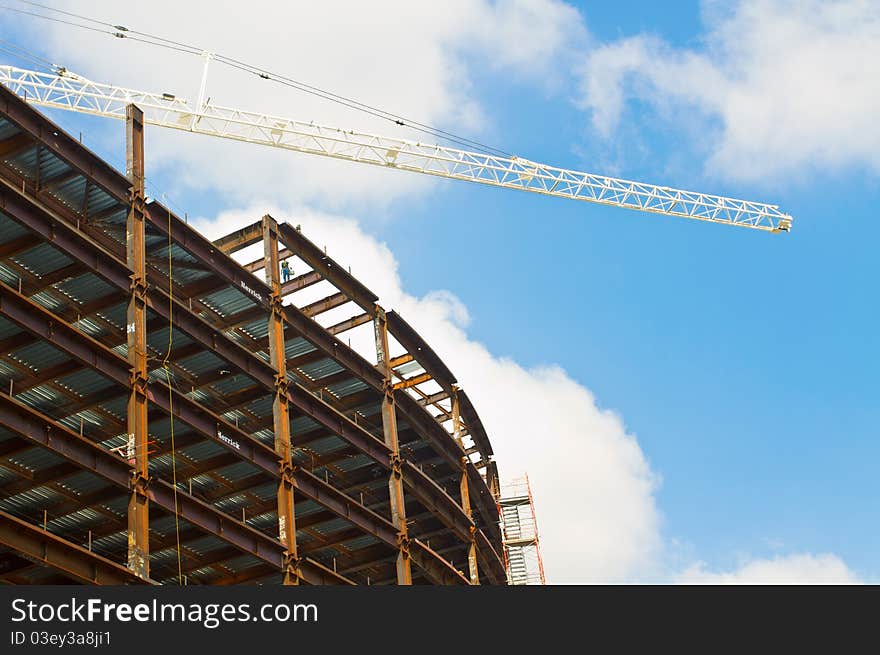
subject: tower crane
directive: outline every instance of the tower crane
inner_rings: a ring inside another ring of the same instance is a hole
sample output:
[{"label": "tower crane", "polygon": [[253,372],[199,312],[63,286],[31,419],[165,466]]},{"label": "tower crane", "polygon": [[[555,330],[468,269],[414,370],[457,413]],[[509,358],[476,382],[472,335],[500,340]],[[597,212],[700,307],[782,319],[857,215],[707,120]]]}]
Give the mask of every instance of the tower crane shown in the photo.
[{"label": "tower crane", "polygon": [[205,92],[211,53],[204,53],[205,61],[199,94],[195,104],[173,94],[135,90],[89,80],[62,67],[55,67],[52,72],[40,72],[7,65],[0,66],[0,82],[29,103],[49,107],[117,119],[125,119],[126,105],[134,102],[144,113],[144,122],[153,125],[293,151],[493,186],[698,220],[750,228],[773,233],[789,232],[793,219],[774,205],[564,169],[514,156],[510,157],[366,133],[216,105],[210,102]]}]

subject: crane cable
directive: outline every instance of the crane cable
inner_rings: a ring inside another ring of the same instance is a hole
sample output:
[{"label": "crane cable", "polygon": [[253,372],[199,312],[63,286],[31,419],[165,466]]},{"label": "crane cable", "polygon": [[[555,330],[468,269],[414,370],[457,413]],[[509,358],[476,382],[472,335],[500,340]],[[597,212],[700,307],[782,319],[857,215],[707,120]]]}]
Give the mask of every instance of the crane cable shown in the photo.
[{"label": "crane cable", "polygon": [[168,239],[169,323],[168,346],[165,356],[162,361],[162,365],[165,375],[169,399],[169,407],[172,477],[174,505],[175,530],[178,574],[178,584],[182,586],[183,582],[181,555],[177,477],[173,403],[173,395],[169,360],[171,355],[173,343],[173,270],[172,249],[173,245],[172,236],[172,217],[170,207],[168,213]]},{"label": "crane cable", "polygon": [[39,68],[43,68],[53,72],[57,70],[58,66],[47,60],[41,57],[24,47],[0,38],[0,50],[17,58],[28,60],[34,65]]},{"label": "crane cable", "polygon": [[[499,148],[482,143],[382,109],[261,68],[219,53],[213,53],[214,59],[227,66],[317,97],[390,122],[399,127],[405,127],[437,138],[446,140],[465,148],[472,148],[489,155],[509,157],[514,157],[511,153]],[[0,8],[26,15],[58,23],[164,48],[192,55],[203,55],[206,51],[195,46],[71,12],[28,0],[16,0],[23,4],[59,13],[66,16],[93,23],[111,29],[102,29],[42,14],[3,5]]]}]

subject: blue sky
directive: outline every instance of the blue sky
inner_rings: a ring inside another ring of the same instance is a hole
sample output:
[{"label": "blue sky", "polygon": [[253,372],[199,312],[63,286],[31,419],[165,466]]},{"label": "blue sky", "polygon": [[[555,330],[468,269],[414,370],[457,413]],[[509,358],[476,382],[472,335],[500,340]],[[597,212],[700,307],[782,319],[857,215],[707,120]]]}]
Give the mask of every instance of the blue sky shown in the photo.
[{"label": "blue sky", "polygon": [[[880,571],[880,495],[876,483],[880,384],[874,368],[880,359],[876,294],[878,166],[853,135],[820,136],[835,129],[809,93],[793,105],[761,94],[754,131],[760,133],[767,115],[773,136],[799,120],[816,127],[767,144],[747,140],[749,130],[736,130],[736,141],[724,135],[734,120],[705,95],[726,94],[723,85],[680,85],[689,52],[727,73],[739,94],[755,73],[719,35],[749,29],[748,15],[777,15],[786,8],[773,2],[740,2],[723,11],[715,4],[620,1],[615,3],[573,3],[583,31],[566,37],[539,69],[518,74],[461,46],[454,62],[467,68],[466,95],[480,105],[484,119],[468,127],[445,115],[430,118],[533,160],[663,184],[777,203],[795,218],[792,233],[779,235],[448,182],[399,192],[392,187],[387,202],[296,200],[295,205],[355,217],[361,230],[393,251],[405,292],[418,299],[437,289],[449,290],[468,310],[467,338],[484,345],[496,359],[510,358],[525,370],[558,364],[571,380],[591,391],[600,410],[613,409],[637,442],[658,483],[652,495],[657,517],[662,565],[635,579],[667,579],[700,561],[707,572],[736,571],[749,562],[807,554],[834,554],[861,580],[876,580]],[[173,189],[174,203],[204,217],[241,207],[264,195],[273,204],[282,201],[258,186],[246,200],[182,182],[181,160],[158,164],[152,179],[159,189]],[[628,91],[610,131],[594,121],[605,99],[585,96],[584,81],[612,69],[595,53],[617,54],[632,46],[654,56],[629,59],[628,77],[612,78]],[[94,148],[121,165],[120,125],[54,113],[55,119],[72,132],[82,130]],[[843,2],[840,18],[869,26],[861,36],[880,53],[877,8]],[[839,120],[858,125],[879,93],[826,100],[843,103]],[[788,11],[805,34],[834,30],[818,11]],[[536,446],[564,460],[571,443],[539,430],[531,435]],[[819,69],[813,73],[816,85],[859,84]],[[212,35],[193,23],[185,32],[193,41],[208,42]],[[168,143],[201,147],[205,142],[183,134]],[[721,142],[729,145],[723,158],[712,157]],[[272,65],[303,67],[303,61],[279,61]],[[779,43],[799,51],[795,36]],[[58,40],[47,51],[61,52],[65,44]],[[565,525],[550,531],[557,540]]]},{"label": "blue sky", "polygon": [[[667,176],[668,151],[680,149],[667,125],[655,126],[653,113],[637,109],[627,118],[653,154],[626,160],[626,176],[778,203],[796,218],[792,234],[775,236],[542,198],[449,187],[441,214],[452,216],[480,215],[425,243],[415,229],[409,234],[395,226],[382,234],[401,259],[405,278],[415,291],[433,289],[436,271],[445,269],[444,253],[455,250],[466,265],[446,273],[447,285],[472,309],[474,336],[526,364],[558,362],[595,392],[601,404],[621,412],[663,480],[658,496],[668,535],[688,541],[701,558],[723,567],[733,567],[744,552],[767,556],[783,551],[835,552],[867,577],[880,570],[876,469],[880,387],[874,366],[880,359],[875,295],[878,179],[857,168],[804,179],[797,171],[765,188],[706,179],[699,154],[675,153],[676,176]],[[572,140],[587,152],[592,146],[580,111],[558,98],[539,98],[506,86],[491,89],[487,105],[503,111],[505,146],[532,158],[596,170],[589,157],[573,154]],[[679,46],[699,38],[698,3],[622,3],[584,6],[594,38],[604,40],[648,30]],[[428,222],[438,213],[430,206],[407,224]]]}]

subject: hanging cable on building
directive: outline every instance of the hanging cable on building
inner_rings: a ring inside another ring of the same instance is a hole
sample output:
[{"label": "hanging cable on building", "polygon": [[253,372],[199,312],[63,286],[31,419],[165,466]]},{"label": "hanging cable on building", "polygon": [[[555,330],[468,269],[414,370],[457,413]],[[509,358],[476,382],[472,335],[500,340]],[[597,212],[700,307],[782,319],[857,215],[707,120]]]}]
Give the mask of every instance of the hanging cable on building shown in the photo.
[{"label": "hanging cable on building", "polygon": [[166,353],[162,361],[162,367],[164,371],[168,391],[169,403],[170,435],[171,448],[170,453],[172,471],[176,548],[178,572],[178,584],[183,585],[179,520],[178,490],[176,464],[175,425],[173,402],[173,392],[170,367],[169,361],[172,353],[174,328],[173,323],[173,264],[172,251],[173,247],[172,234],[172,215],[169,207],[168,212],[168,281],[169,311],[168,340]]}]

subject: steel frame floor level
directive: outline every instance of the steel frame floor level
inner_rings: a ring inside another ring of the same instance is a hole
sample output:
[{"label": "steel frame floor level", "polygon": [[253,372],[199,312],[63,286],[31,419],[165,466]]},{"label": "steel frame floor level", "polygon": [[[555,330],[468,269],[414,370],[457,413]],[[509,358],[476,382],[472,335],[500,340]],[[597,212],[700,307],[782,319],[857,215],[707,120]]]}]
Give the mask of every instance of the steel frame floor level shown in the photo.
[{"label": "steel frame floor level", "polygon": [[[27,584],[63,583],[224,584],[507,584],[497,502],[498,476],[489,439],[475,410],[448,367],[410,325],[297,228],[272,216],[254,216],[253,223],[212,243],[164,206],[143,197],[144,158],[138,112],[130,106],[127,134],[128,172],[121,174],[40,113],[0,87],[0,582]],[[369,343],[370,352],[354,350],[349,344]],[[274,270],[285,260],[293,275]]]}]

